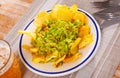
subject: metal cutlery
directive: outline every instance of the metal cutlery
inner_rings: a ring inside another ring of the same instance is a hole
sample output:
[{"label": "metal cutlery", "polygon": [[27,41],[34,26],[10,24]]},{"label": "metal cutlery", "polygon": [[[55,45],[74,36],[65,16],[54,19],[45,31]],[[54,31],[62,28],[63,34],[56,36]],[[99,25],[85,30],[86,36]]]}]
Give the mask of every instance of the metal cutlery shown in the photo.
[{"label": "metal cutlery", "polygon": [[114,7],[110,7],[97,12],[92,15],[97,16],[105,20],[109,20],[113,18],[120,17],[120,6],[116,6]]},{"label": "metal cutlery", "polygon": [[107,20],[100,24],[100,28],[103,29],[110,26],[115,24],[120,23],[120,17],[115,17],[117,18],[113,18],[109,20]]},{"label": "metal cutlery", "polygon": [[92,15],[96,17],[95,18],[99,19],[97,20],[101,20],[104,22],[100,23],[100,28],[102,29],[111,25],[118,23],[120,23],[120,0],[106,0],[108,1],[99,2],[95,2],[91,3],[94,4],[95,8],[100,8],[100,11],[97,12]]},{"label": "metal cutlery", "polygon": [[92,2],[92,4],[95,6],[93,7],[100,8],[106,8],[116,6],[120,6],[120,0],[106,0],[108,1],[104,1],[100,2],[101,1],[96,2]]},{"label": "metal cutlery", "polygon": [[93,2],[91,3],[95,6],[93,7],[102,8],[109,7],[110,5],[109,4],[110,0],[106,0],[108,1],[97,2]]},{"label": "metal cutlery", "polygon": [[[120,23],[120,14],[118,15],[119,14],[110,13],[112,14],[108,13],[102,14],[96,14],[98,13],[94,14],[95,18],[98,20],[99,24],[100,24],[100,28],[102,29],[110,26],[111,25],[118,23]],[[102,20],[102,22],[99,22],[100,20]]]}]

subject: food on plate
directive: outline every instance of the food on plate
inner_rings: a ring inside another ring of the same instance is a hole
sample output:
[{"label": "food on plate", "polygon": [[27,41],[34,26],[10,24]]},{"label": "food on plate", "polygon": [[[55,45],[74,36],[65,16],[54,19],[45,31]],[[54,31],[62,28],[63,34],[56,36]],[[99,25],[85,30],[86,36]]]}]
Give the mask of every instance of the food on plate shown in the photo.
[{"label": "food on plate", "polygon": [[64,63],[71,62],[76,60],[81,57],[82,57],[82,53],[78,51],[81,51],[79,50],[89,45],[93,41],[93,37],[91,33],[90,28],[88,24],[88,19],[85,13],[78,11],[78,7],[75,4],[70,7],[69,7],[65,5],[61,5],[57,4],[58,5],[55,5],[53,9],[49,12],[43,11],[39,13],[38,13],[33,22],[36,27],[35,31],[17,31],[21,34],[27,34],[31,39],[31,45],[28,45],[24,44],[23,47],[24,48],[28,50],[32,55],[32,61],[35,63],[44,63],[53,62],[53,64],[55,67],[59,67],[60,66]]}]

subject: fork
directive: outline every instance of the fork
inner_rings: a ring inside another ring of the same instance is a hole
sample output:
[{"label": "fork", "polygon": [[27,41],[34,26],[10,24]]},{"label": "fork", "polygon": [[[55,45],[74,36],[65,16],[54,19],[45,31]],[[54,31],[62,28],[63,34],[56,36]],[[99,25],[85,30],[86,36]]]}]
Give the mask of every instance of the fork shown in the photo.
[{"label": "fork", "polygon": [[100,1],[96,2],[92,2],[95,7],[100,8],[102,8],[105,7],[103,8],[108,7],[111,6],[109,4],[110,0],[105,0],[107,1],[98,2]]},{"label": "fork", "polygon": [[[100,2],[95,2],[95,5],[99,6],[101,8],[101,7],[105,9],[102,9],[102,10],[97,12],[92,15],[96,17],[94,18],[98,18],[98,20],[102,19],[104,22],[101,23],[100,22],[101,26],[102,29],[116,23],[119,23],[120,21],[120,6],[119,5],[115,5],[117,3],[115,2],[114,5],[112,4],[112,7],[110,3],[111,0],[106,0],[108,1]],[[120,0],[116,0],[114,1],[118,1],[120,2]],[[109,5],[110,7],[108,7]]]},{"label": "fork", "polygon": [[108,0],[104,1],[100,2],[101,1],[96,2],[92,2],[92,4],[95,6],[93,7],[100,8],[106,8],[116,6],[120,6],[120,0]]},{"label": "fork", "polygon": [[120,6],[115,6],[117,7],[110,7],[97,12],[92,15],[96,16],[100,16],[99,17],[106,20],[107,19],[108,20],[113,18],[120,17]]},{"label": "fork", "polygon": [[120,23],[120,13],[102,13],[100,14],[96,13],[94,14],[93,14],[99,23],[100,25],[101,30],[102,29],[110,26],[111,25],[118,23]]},{"label": "fork", "polygon": [[94,13],[96,14],[93,14],[97,20],[100,25],[101,30],[102,29],[110,26],[111,25],[118,23],[120,23],[120,14],[115,13],[117,14],[113,13],[109,13],[101,14]]},{"label": "fork", "polygon": [[[107,8],[101,11],[94,13],[93,16],[95,16],[96,20],[97,18],[99,23],[101,19],[102,20],[105,22],[100,23],[100,28],[102,29],[109,26],[120,22],[120,5],[119,7],[117,6],[118,7],[113,7]],[[116,9],[115,10],[115,8],[116,8]]]}]

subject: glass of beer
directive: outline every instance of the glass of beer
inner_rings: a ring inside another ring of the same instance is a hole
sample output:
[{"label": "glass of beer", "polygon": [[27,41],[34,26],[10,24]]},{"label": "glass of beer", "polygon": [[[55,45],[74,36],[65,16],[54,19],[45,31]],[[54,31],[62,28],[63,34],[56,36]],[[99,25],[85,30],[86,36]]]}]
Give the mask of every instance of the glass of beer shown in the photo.
[{"label": "glass of beer", "polygon": [[9,43],[4,40],[0,40],[0,78],[22,78],[21,75],[21,71],[20,66],[18,62],[16,57],[12,51],[9,44],[7,44]]}]

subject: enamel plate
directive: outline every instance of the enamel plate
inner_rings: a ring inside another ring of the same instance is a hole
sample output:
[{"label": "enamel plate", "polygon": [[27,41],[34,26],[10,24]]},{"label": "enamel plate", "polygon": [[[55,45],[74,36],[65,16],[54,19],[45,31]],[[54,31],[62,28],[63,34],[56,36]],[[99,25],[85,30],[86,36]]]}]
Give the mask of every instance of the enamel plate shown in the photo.
[{"label": "enamel plate", "polygon": [[[29,37],[25,35],[21,35],[19,43],[19,54],[21,58],[21,59],[27,68],[33,72],[43,76],[55,77],[56,76],[61,76],[69,74],[81,69],[83,67],[93,58],[97,51],[98,47],[100,43],[101,35],[100,28],[98,24],[91,14],[90,14],[87,12],[81,9],[78,10],[84,12],[87,16],[88,17],[89,25],[91,29],[91,33],[93,34],[93,39],[94,41],[89,45],[83,49],[80,50],[81,53],[82,51],[83,56],[82,54],[82,58],[80,58],[75,61],[68,63],[64,63],[61,67],[57,68],[53,67],[52,63],[42,63],[44,64],[38,63],[33,63],[32,61],[32,57],[31,53],[27,52],[26,50],[22,48],[22,45],[25,44],[30,45],[30,39]],[[24,30],[27,30],[34,31],[35,27],[33,24],[34,19],[30,21],[27,26],[26,25]]]}]

